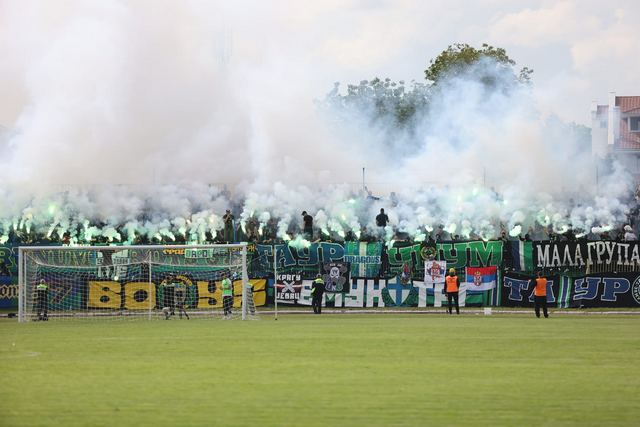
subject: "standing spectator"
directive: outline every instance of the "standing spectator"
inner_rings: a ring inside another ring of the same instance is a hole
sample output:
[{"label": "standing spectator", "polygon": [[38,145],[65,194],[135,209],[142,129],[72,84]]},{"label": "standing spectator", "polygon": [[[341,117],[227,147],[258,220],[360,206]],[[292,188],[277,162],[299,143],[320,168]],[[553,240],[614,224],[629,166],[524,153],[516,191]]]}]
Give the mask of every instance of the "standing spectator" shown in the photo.
[{"label": "standing spectator", "polygon": [[44,321],[48,321],[48,286],[45,280],[41,279],[36,287],[36,305],[38,320]]},{"label": "standing spectator", "polygon": [[391,206],[393,207],[397,207],[398,205],[398,200],[397,196],[395,192],[391,192],[390,194],[390,198]]},{"label": "standing spectator", "polygon": [[5,261],[1,261],[0,264],[0,276],[4,276],[9,277],[11,276],[11,273]]},{"label": "standing spectator", "polygon": [[231,281],[226,272],[221,274],[222,280],[221,284],[223,300],[224,317],[225,319],[229,318],[232,314],[233,298],[233,286]]},{"label": "standing spectator", "polygon": [[186,311],[187,287],[185,283],[180,280],[175,280],[175,304],[178,309],[179,314],[179,318],[182,319],[183,313],[187,320],[191,319]]},{"label": "standing spectator", "polygon": [[379,213],[376,217],[376,225],[379,227],[386,227],[389,220],[389,219],[385,212],[383,208],[381,208]]},{"label": "standing spectator", "polygon": [[163,308],[162,310],[165,316],[165,320],[169,320],[170,316],[175,315],[175,296],[176,280],[174,275],[169,275],[160,285],[163,291]]},{"label": "standing spectator", "polygon": [[325,289],[325,283],[320,274],[318,274],[313,282],[311,291],[312,297],[312,307],[315,314],[321,314],[322,304],[322,299]]},{"label": "standing spectator", "polygon": [[303,232],[305,239],[310,240],[314,239],[313,238],[313,217],[310,215],[305,211],[302,212],[303,222]]},{"label": "standing spectator", "polygon": [[548,319],[547,304],[547,279],[542,276],[542,272],[538,270],[537,274],[537,278],[532,280],[535,287],[534,290],[534,308],[536,317],[540,318],[540,307],[542,307],[544,317]]},{"label": "standing spectator", "polygon": [[452,299],[454,303],[456,310],[456,314],[460,315],[458,299],[459,297],[459,292],[460,282],[456,272],[455,268],[449,268],[449,275],[445,279],[445,291],[447,296],[448,306],[448,312],[451,316],[452,312]]},{"label": "standing spectator", "polygon": [[234,216],[228,208],[225,214],[222,219],[224,223],[224,239],[226,243],[230,243],[234,241],[234,228],[233,224],[234,220]]},{"label": "standing spectator", "polygon": [[624,241],[634,241],[638,240],[638,239],[635,233],[633,233],[633,230],[631,226],[629,225],[625,225],[624,230],[625,232],[624,237]]}]

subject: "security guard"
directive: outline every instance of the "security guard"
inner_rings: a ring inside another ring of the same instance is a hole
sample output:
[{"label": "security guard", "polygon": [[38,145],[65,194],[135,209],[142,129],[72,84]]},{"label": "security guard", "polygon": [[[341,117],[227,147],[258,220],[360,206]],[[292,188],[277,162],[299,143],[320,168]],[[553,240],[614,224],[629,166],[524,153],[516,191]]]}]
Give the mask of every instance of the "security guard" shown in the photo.
[{"label": "security guard", "polygon": [[222,277],[223,279],[221,283],[223,300],[223,304],[224,314],[225,318],[229,318],[232,314],[233,298],[233,289],[231,281],[226,273],[222,273]]},{"label": "security guard", "polygon": [[445,279],[445,291],[447,296],[448,306],[448,313],[452,315],[452,298],[455,304],[456,312],[458,315],[460,314],[458,301],[459,293],[460,282],[456,272],[455,268],[449,268],[449,275]]},{"label": "security guard", "polygon": [[315,314],[321,314],[322,302],[322,298],[325,291],[325,283],[320,274],[318,274],[312,284],[312,288],[311,292],[312,296],[312,307]]},{"label": "security guard", "polygon": [[36,287],[36,303],[38,320],[44,321],[48,321],[48,286],[45,280],[42,278]]},{"label": "security guard", "polygon": [[542,272],[538,270],[536,279],[532,280],[535,286],[534,293],[534,308],[536,317],[540,318],[540,307],[542,306],[544,318],[548,318],[547,303],[547,279],[542,276]]}]

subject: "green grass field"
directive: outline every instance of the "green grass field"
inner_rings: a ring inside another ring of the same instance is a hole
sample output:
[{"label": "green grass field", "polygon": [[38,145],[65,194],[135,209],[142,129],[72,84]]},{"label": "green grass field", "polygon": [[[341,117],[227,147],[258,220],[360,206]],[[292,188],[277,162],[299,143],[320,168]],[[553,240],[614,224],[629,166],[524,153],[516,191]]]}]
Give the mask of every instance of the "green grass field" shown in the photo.
[{"label": "green grass field", "polygon": [[87,425],[187,426],[192,425],[317,426],[532,425],[564,425],[593,426],[638,425],[640,417],[640,376],[636,370],[640,349],[640,316],[560,316],[538,320],[530,314],[514,316],[379,314],[371,315],[285,315],[276,322],[271,316],[248,322],[214,320],[128,321],[70,320],[22,324],[7,320],[0,321],[0,359],[4,368],[0,393],[0,426],[64,426]]}]

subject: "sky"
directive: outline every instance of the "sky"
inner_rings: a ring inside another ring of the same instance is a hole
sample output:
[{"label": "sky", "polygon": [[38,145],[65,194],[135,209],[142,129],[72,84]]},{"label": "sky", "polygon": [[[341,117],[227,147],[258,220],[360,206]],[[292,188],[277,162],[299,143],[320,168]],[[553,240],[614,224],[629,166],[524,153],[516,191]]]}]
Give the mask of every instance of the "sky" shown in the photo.
[{"label": "sky", "polygon": [[334,2],[334,7],[324,6],[292,20],[300,22],[323,22],[327,14],[333,17],[331,25],[325,30],[317,29],[315,47],[321,62],[338,64],[340,80],[352,81],[371,76],[386,76],[396,79],[421,79],[429,60],[435,57],[451,43],[466,43],[478,47],[484,43],[505,48],[518,65],[533,68],[536,99],[542,112],[558,114],[563,120],[589,125],[591,101],[606,103],[608,92],[614,91],[621,95],[640,95],[637,77],[640,70],[640,56],[635,54],[640,38],[638,23],[640,16],[640,3],[634,0],[612,1],[573,0],[531,1],[496,0],[470,1],[442,1],[386,1]]},{"label": "sky", "polygon": [[[590,125],[589,109],[593,100],[605,104],[609,90],[622,95],[639,95],[640,91],[636,78],[640,69],[638,21],[640,17],[640,2],[633,0],[616,0],[605,2],[594,0],[527,1],[497,0],[468,1],[464,0],[429,1],[411,0],[331,0],[319,2],[277,1],[262,2],[168,1],[146,1],[1,0],[0,8],[0,78],[4,101],[0,105],[0,124],[10,128],[30,101],[22,78],[64,32],[75,26],[75,34],[107,43],[112,38],[111,44],[144,36],[145,29],[176,23],[181,37],[208,37],[211,49],[221,48],[214,39],[224,35],[223,50],[229,50],[228,62],[263,68],[270,77],[272,71],[281,78],[263,82],[275,86],[286,84],[286,71],[302,74],[310,73],[311,95],[320,97],[329,90],[334,81],[349,83],[378,76],[401,80],[421,80],[427,63],[450,44],[461,42],[479,47],[483,42],[505,48],[518,65],[534,69],[535,95],[541,111],[556,114],[565,120]],[[100,24],[118,21],[119,27],[100,34]],[[165,46],[167,54],[181,55],[176,44]],[[81,16],[89,17],[96,22],[79,23]]]}]

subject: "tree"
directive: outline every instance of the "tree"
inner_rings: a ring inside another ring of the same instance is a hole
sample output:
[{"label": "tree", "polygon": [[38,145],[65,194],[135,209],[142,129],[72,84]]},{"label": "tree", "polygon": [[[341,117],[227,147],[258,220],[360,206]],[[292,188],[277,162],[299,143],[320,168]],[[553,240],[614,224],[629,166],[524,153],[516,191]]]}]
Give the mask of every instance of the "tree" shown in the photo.
[{"label": "tree", "polygon": [[357,112],[368,117],[372,124],[381,123],[400,128],[411,127],[411,123],[417,112],[426,109],[429,97],[427,84],[416,82],[406,85],[404,81],[394,82],[387,78],[383,80],[377,77],[371,80],[363,80],[358,85],[351,84],[347,86],[347,91],[344,96],[339,93],[340,84],[336,83],[333,90],[326,96],[325,103],[343,113],[353,113]]},{"label": "tree", "polygon": [[[395,82],[388,79],[375,78],[371,80],[364,80],[357,84],[348,84],[344,95],[340,93],[340,84],[336,83],[333,90],[329,93],[321,104],[324,109],[330,111],[335,119],[349,125],[356,123],[377,129],[389,145],[397,145],[399,141],[411,140],[419,124],[424,124],[429,112],[429,107],[435,91],[441,83],[452,77],[462,77],[482,82],[489,91],[498,90],[507,91],[514,86],[529,83],[533,71],[525,66],[516,74],[514,61],[509,57],[504,49],[483,44],[480,50],[466,44],[456,44],[450,46],[430,62],[429,68],[425,72],[426,82],[413,82],[407,84],[403,81]],[[399,150],[413,148],[402,146]]]},{"label": "tree", "polygon": [[475,73],[474,77],[489,85],[496,84],[495,73],[479,70],[476,66],[484,61],[494,64],[506,71],[510,73],[513,77],[514,82],[525,83],[529,83],[533,70],[527,67],[523,67],[517,74],[514,69],[516,62],[509,57],[504,49],[491,46],[487,44],[483,44],[481,49],[477,49],[467,44],[459,44],[449,46],[434,59],[430,61],[429,66],[425,71],[425,78],[436,85],[444,79],[461,76],[466,76],[470,73]]}]

